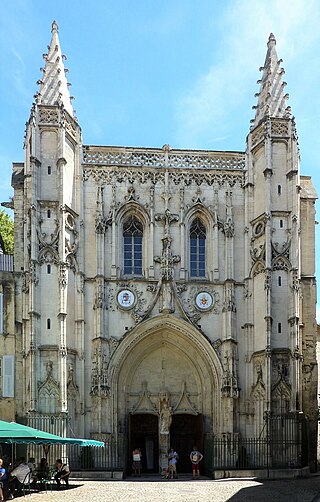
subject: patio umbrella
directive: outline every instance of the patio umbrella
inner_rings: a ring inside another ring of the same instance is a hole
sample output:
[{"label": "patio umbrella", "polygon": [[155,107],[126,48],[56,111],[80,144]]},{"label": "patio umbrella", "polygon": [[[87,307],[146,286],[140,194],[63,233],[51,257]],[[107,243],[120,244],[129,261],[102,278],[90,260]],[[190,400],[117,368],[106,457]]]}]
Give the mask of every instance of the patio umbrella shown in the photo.
[{"label": "patio umbrella", "polygon": [[36,429],[14,422],[8,422],[0,420],[0,443],[22,443],[45,444],[73,444],[81,446],[86,446],[105,447],[105,442],[95,440],[78,438],[67,438],[56,435]]}]

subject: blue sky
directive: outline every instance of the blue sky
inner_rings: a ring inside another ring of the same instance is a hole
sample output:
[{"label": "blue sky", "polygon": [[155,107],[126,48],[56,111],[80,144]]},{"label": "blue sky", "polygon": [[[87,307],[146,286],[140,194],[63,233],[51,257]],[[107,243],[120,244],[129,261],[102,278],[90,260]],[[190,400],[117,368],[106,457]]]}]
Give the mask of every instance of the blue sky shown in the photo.
[{"label": "blue sky", "polygon": [[[176,148],[194,148],[220,150],[244,150],[251,117],[255,116],[251,106],[257,103],[254,95],[258,90],[259,68],[264,62],[270,31],[276,35],[278,56],[283,59],[290,105],[296,118],[301,152],[301,174],[312,176],[315,187],[320,195],[320,157],[319,153],[320,123],[320,2],[316,0],[200,0],[79,0],[44,2],[37,0],[3,0],[0,7],[0,100],[1,112],[0,135],[0,200],[7,200],[12,193],[10,182],[12,161],[23,161],[23,139],[25,125],[37,87],[36,82],[42,75],[39,69],[44,63],[42,57],[51,38],[51,24],[54,19],[58,22],[60,42],[67,59],[68,77],[85,144],[95,144],[161,147],[165,142]],[[319,252],[316,269],[320,270]],[[317,225],[318,246],[320,229]]]}]

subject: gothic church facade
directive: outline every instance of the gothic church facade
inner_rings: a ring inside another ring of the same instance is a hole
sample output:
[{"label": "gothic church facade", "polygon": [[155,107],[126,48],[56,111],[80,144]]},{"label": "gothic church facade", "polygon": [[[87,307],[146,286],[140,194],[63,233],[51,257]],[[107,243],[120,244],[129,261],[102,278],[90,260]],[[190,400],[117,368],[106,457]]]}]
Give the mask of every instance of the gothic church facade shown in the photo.
[{"label": "gothic church facade", "polygon": [[12,180],[14,191],[17,358],[16,408],[18,417],[27,417],[29,425],[41,427],[55,423],[55,432],[66,433],[69,424],[76,435],[116,441],[127,446],[116,452],[118,465],[126,469],[132,447],[141,446],[148,471],[159,469],[171,441],[180,453],[192,448],[194,441],[203,448],[208,438],[264,437],[266,417],[303,413],[309,418],[309,432],[314,452],[317,422],[317,385],[315,304],[316,300],[314,227],[316,194],[309,176],[300,176],[298,140],[295,123],[284,90],[283,69],[277,55],[275,37],[270,35],[253,119],[244,152],[178,150],[165,145],[161,148],[137,148],[83,145],[80,126],[74,114],[55,21],[52,26],[52,38],[26,130],[24,163],[15,163]]}]

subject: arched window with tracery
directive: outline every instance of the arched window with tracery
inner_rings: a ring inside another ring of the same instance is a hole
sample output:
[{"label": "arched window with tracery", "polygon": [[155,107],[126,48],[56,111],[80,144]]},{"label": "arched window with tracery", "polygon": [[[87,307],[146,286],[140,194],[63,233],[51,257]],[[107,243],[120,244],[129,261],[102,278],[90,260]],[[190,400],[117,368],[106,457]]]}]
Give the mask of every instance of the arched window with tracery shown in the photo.
[{"label": "arched window with tracery", "polygon": [[125,221],[123,225],[123,238],[124,260],[124,274],[129,274],[142,275],[142,249],[143,231],[143,227],[141,223],[138,219],[133,216],[129,216]]},{"label": "arched window with tracery", "polygon": [[205,277],[205,272],[206,264],[205,260],[206,250],[206,228],[198,217],[192,223],[190,229],[190,277]]}]

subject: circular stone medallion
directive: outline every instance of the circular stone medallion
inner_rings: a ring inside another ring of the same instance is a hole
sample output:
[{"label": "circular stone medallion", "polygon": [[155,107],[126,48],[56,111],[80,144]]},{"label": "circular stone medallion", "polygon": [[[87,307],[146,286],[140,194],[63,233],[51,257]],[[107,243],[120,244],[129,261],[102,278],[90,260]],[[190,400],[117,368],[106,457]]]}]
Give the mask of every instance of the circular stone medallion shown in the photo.
[{"label": "circular stone medallion", "polygon": [[213,298],[210,293],[203,291],[201,291],[196,295],[195,302],[198,309],[204,311],[209,310],[213,305]]},{"label": "circular stone medallion", "polygon": [[124,290],[119,291],[117,295],[117,301],[119,306],[124,309],[129,309],[133,307],[135,302],[135,297],[134,293],[130,290],[126,289],[122,289]]}]

